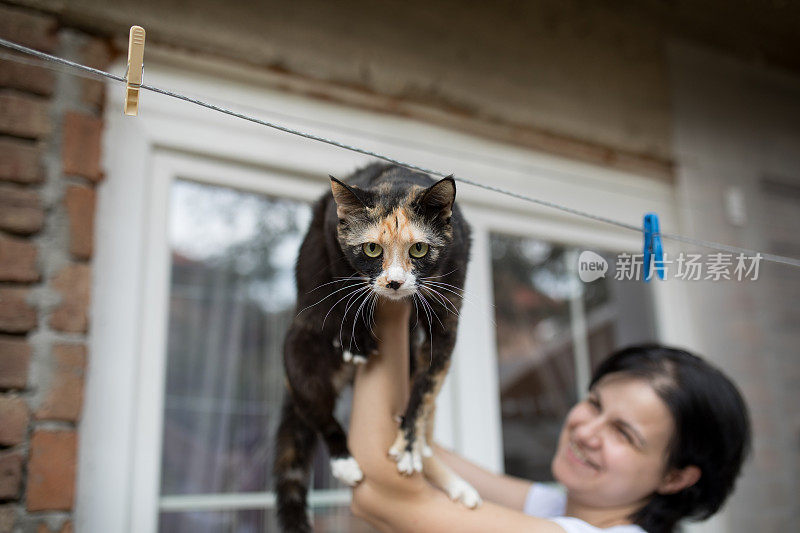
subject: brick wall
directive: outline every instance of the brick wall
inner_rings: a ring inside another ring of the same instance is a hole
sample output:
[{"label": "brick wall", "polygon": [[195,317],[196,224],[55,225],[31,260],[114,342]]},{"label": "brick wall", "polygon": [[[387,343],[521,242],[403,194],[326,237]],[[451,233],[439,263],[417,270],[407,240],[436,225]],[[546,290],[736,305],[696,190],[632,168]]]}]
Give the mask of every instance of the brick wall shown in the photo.
[{"label": "brick wall", "polygon": [[[33,64],[24,64],[0,58],[0,533],[18,531],[41,533],[72,531],[78,433],[87,351],[88,316],[96,184],[103,178],[99,166],[103,84]],[[30,10],[0,5],[0,37],[103,69],[110,60],[110,48],[104,41],[61,26],[54,18]]]}]

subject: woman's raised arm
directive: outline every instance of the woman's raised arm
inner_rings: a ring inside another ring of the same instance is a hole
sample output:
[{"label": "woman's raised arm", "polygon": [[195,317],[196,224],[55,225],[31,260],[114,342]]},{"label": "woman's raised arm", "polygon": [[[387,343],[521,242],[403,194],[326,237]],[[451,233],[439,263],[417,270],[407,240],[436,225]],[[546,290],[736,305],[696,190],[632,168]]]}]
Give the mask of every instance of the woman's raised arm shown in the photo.
[{"label": "woman's raised arm", "polygon": [[396,302],[381,299],[377,307],[375,332],[379,340],[379,354],[370,357],[367,363],[359,368],[356,374],[349,435],[349,448],[364,472],[364,479],[353,491],[352,509],[355,514],[366,519],[383,531],[406,531],[418,533],[449,531],[469,532],[502,531],[525,531],[533,533],[563,533],[563,529],[554,523],[489,503],[485,503],[477,509],[471,510],[449,500],[447,496],[426,482],[420,473],[405,477],[398,472],[396,464],[387,453],[396,436],[398,427],[394,417],[403,412],[409,391],[409,347],[408,330],[409,304],[405,301]]}]

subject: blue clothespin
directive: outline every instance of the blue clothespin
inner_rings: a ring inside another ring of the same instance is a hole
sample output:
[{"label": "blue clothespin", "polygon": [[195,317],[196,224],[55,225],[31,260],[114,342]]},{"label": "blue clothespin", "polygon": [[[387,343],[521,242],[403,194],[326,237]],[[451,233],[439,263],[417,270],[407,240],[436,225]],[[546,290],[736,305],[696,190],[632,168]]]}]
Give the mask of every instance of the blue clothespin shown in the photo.
[{"label": "blue clothespin", "polygon": [[655,270],[660,279],[664,280],[664,275],[663,252],[660,234],[659,220],[657,214],[653,213],[649,213],[644,216],[643,226],[644,238],[643,260],[644,278],[644,282],[649,282],[651,275],[651,261],[655,261]]}]

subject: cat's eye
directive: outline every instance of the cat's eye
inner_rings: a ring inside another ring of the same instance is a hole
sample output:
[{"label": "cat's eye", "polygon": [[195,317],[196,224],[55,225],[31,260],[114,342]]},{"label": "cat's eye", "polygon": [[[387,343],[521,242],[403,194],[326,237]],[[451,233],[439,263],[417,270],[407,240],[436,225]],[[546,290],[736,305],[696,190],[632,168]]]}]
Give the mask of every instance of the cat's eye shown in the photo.
[{"label": "cat's eye", "polygon": [[370,258],[375,258],[381,255],[382,251],[382,247],[376,243],[369,242],[362,245],[363,252]]},{"label": "cat's eye", "polygon": [[418,258],[424,257],[427,253],[429,249],[428,243],[417,242],[411,246],[409,252],[411,257]]}]

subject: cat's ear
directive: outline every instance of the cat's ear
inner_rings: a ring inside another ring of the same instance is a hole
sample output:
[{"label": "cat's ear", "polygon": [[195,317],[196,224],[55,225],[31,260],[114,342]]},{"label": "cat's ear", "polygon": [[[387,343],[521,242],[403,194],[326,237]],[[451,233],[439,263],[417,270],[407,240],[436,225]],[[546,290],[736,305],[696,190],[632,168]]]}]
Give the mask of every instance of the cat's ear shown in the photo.
[{"label": "cat's ear", "polygon": [[331,188],[334,199],[337,205],[337,216],[341,219],[351,216],[356,212],[365,209],[366,205],[359,196],[357,187],[348,185],[329,175],[331,182]]},{"label": "cat's ear", "polygon": [[429,187],[422,194],[419,201],[424,210],[428,213],[433,214],[444,221],[448,221],[452,214],[452,209],[456,193],[456,188],[453,176],[452,175],[442,179]]}]

